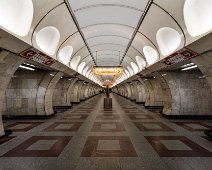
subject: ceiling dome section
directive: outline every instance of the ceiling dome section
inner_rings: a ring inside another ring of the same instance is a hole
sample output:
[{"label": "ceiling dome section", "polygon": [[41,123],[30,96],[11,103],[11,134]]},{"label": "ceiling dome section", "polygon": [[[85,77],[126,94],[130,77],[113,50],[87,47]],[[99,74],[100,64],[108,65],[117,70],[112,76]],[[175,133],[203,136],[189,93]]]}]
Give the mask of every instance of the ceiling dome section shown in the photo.
[{"label": "ceiling dome section", "polygon": [[87,72],[89,68],[89,66],[86,66],[84,69],[82,74],[85,75],[86,75]]},{"label": "ceiling dome section", "polygon": [[79,56],[77,56],[73,58],[70,63],[70,67],[76,71],[78,67],[79,63],[81,59],[81,57]]},{"label": "ceiling dome section", "polygon": [[7,30],[19,36],[23,36],[22,37],[27,35],[30,29],[33,17],[33,11],[34,13],[32,0],[1,0],[0,3],[0,26],[1,26]]},{"label": "ceiling dome section", "polygon": [[156,50],[149,46],[145,46],[143,49],[143,52],[145,56],[146,60],[149,66],[150,65],[151,65],[155,63],[158,59],[158,54]]},{"label": "ceiling dome section", "polygon": [[38,46],[41,50],[49,55],[54,55],[57,49],[58,44],[60,40],[60,33],[58,29],[54,27],[50,26],[46,27],[40,30],[36,35],[36,42]]},{"label": "ceiling dome section", "polygon": [[142,57],[138,56],[136,56],[136,61],[140,70],[140,71],[144,69],[146,66],[146,62]]},{"label": "ceiling dome section", "polygon": [[126,68],[125,71],[124,71],[128,79],[130,76],[130,74],[128,70]]},{"label": "ceiling dome section", "polygon": [[82,72],[86,64],[85,62],[81,62],[83,63],[79,64],[78,69],[78,71],[81,75],[82,73]]},{"label": "ceiling dome section", "polygon": [[187,29],[190,35],[194,37],[198,36],[212,30],[212,1],[210,0],[186,0],[184,6],[184,18]]},{"label": "ceiling dome section", "polygon": [[165,27],[161,28],[157,31],[156,38],[158,45],[162,54],[162,55],[166,56],[172,53],[180,46],[181,42],[181,36],[175,29],[168,27]]},{"label": "ceiling dome section", "polygon": [[133,69],[129,66],[127,66],[127,68],[131,77],[132,76],[134,75]]},{"label": "ceiling dome section", "polygon": [[66,46],[62,48],[59,52],[59,58],[61,62],[67,65],[70,61],[73,51],[73,47],[71,46]]},{"label": "ceiling dome section", "polygon": [[133,62],[130,63],[132,68],[134,72],[134,74],[138,73],[139,69],[137,65]]}]

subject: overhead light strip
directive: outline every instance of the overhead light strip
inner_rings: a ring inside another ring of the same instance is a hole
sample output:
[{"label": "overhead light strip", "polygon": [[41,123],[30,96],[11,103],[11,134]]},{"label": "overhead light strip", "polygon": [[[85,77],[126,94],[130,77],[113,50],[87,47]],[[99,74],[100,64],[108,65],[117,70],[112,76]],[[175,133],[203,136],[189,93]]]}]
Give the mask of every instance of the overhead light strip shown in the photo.
[{"label": "overhead light strip", "polygon": [[34,71],[36,69],[33,68],[21,65],[18,67],[29,70]]},{"label": "overhead light strip", "polygon": [[196,65],[182,69],[180,70],[184,71],[192,69],[197,68],[197,65]]}]

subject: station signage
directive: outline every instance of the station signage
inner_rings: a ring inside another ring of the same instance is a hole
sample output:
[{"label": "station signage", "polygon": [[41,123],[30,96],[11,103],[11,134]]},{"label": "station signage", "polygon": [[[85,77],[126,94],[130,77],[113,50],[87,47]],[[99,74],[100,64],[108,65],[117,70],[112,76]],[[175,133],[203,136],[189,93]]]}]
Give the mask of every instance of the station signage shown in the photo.
[{"label": "station signage", "polygon": [[55,63],[57,61],[47,55],[32,47],[33,48],[30,48],[20,53],[19,55],[24,58],[32,60],[44,65],[49,66]]},{"label": "station signage", "polygon": [[95,67],[94,66],[93,71],[94,76],[109,75],[114,76],[121,76],[123,73],[123,67]]},{"label": "station signage", "polygon": [[194,57],[198,56],[198,53],[195,52],[191,50],[184,48],[183,49],[176,52],[168,57],[167,57],[162,61],[167,65],[173,65],[180,62],[190,59],[194,58]]}]

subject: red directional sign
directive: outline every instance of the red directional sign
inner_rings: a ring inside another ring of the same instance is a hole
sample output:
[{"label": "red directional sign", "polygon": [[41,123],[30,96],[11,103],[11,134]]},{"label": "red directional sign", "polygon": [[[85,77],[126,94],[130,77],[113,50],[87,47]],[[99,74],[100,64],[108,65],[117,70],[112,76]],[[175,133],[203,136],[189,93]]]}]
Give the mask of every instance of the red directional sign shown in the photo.
[{"label": "red directional sign", "polygon": [[168,57],[166,57],[163,61],[164,63],[168,65],[172,65],[180,62],[183,61],[194,58],[194,57],[198,56],[198,53],[195,52],[188,49],[183,48],[183,49],[176,52]]},{"label": "red directional sign", "polygon": [[57,61],[43,53],[38,50],[34,48],[29,48],[31,49],[28,49],[20,53],[19,55],[25,58],[38,62],[38,63],[43,64],[49,66],[55,63]]}]

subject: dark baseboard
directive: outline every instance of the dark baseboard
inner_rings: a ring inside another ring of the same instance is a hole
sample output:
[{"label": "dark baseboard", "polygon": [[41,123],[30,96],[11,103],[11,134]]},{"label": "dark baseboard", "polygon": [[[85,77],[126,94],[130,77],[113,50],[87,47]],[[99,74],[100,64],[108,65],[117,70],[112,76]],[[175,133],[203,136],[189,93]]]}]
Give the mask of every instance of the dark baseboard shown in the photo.
[{"label": "dark baseboard", "polygon": [[5,134],[2,136],[0,136],[0,140],[1,140],[7,137],[12,134],[12,130],[5,130]]},{"label": "dark baseboard", "polygon": [[71,104],[75,105],[81,103],[79,102],[71,102]]},{"label": "dark baseboard", "polygon": [[212,115],[166,115],[162,113],[161,112],[162,117],[166,118],[167,119],[203,119],[201,120],[208,119],[206,120],[210,119],[211,120],[212,119]]},{"label": "dark baseboard", "polygon": [[206,135],[211,138],[212,138],[212,130],[205,130],[204,133]]},{"label": "dark baseboard", "polygon": [[163,109],[164,106],[145,106],[146,109]]},{"label": "dark baseboard", "polygon": [[61,110],[66,109],[67,110],[72,108],[72,106],[53,106],[53,109],[56,110]]},{"label": "dark baseboard", "polygon": [[143,105],[145,105],[145,102],[136,102],[136,104]]},{"label": "dark baseboard", "polygon": [[10,120],[19,119],[17,120],[22,119],[49,119],[55,116],[56,116],[57,112],[52,113],[54,114],[48,115],[4,115],[2,116],[3,120]]}]

